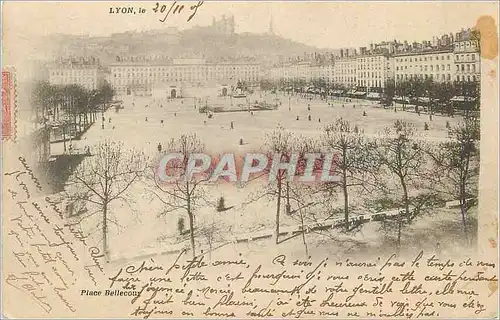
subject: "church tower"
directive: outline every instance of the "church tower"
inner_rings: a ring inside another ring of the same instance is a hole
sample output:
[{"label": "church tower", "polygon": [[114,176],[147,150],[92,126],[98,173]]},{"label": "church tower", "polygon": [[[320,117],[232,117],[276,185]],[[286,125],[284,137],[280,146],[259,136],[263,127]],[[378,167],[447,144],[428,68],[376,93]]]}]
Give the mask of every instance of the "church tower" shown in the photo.
[{"label": "church tower", "polygon": [[274,35],[274,31],[273,20],[272,12],[271,15],[269,24],[268,33],[268,34],[273,35]]}]

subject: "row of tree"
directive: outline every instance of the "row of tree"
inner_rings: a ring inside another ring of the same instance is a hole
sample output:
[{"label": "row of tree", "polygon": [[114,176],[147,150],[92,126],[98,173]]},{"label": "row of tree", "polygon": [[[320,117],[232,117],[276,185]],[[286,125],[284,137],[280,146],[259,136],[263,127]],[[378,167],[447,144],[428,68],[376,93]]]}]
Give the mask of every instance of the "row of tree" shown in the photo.
[{"label": "row of tree", "polygon": [[97,89],[91,90],[87,89],[81,85],[76,84],[64,85],[55,85],[45,81],[35,83],[32,92],[32,106],[35,112],[37,122],[41,123],[45,123],[49,122],[70,124],[74,126],[75,130],[87,127],[96,121],[97,117],[97,112],[102,111],[103,106],[109,103],[112,99],[114,95],[114,91],[108,82],[103,82]]},{"label": "row of tree", "polygon": [[[399,96],[403,106],[404,111],[407,101],[412,102],[416,99],[421,98],[428,98],[429,113],[432,115],[432,107],[441,106],[448,106],[452,108],[447,108],[448,113],[453,112],[455,108],[461,109],[467,112],[479,110],[480,83],[476,82],[462,82],[458,81],[452,82],[436,82],[429,78],[425,79],[415,78],[395,82],[392,80],[387,81],[384,91],[384,102],[392,102],[395,96]],[[451,99],[457,96],[464,97],[463,101],[458,102],[458,107],[452,107]]]},{"label": "row of tree", "polygon": [[[403,111],[406,110],[407,104],[417,105],[416,110],[418,112],[418,106],[423,107],[427,107],[430,120],[436,111],[449,116],[453,116],[457,110],[463,113],[478,112],[480,103],[479,99],[480,95],[480,83],[475,81],[469,82],[458,81],[452,82],[437,82],[432,79],[411,78],[406,80],[396,81],[392,79],[387,80],[384,88],[374,88],[368,89],[381,93],[381,102],[387,105],[393,105],[394,100],[402,105]],[[296,91],[303,92],[305,87],[309,86],[320,90],[322,96],[325,98],[329,92],[341,90],[346,94],[351,88],[347,88],[345,85],[337,83],[329,83],[323,79],[317,78],[307,82],[303,79],[281,79],[275,82],[268,80],[262,80],[260,84],[262,90],[285,90],[290,87]],[[452,102],[452,98],[457,96],[464,97],[461,101]],[[356,89],[366,91],[366,87]],[[394,110],[397,111],[397,105],[394,105]],[[422,98],[427,99],[423,103]]]},{"label": "row of tree", "polygon": [[[352,207],[351,198],[353,194],[358,200],[363,194],[368,195],[366,204],[361,210],[377,208],[382,209],[402,208],[403,214],[397,216],[397,244],[400,244],[402,226],[410,223],[427,209],[440,202],[459,199],[464,230],[467,237],[467,212],[471,203],[469,199],[477,197],[477,183],[479,164],[478,142],[479,138],[479,125],[477,120],[469,117],[454,128],[450,129],[451,140],[437,144],[426,142],[418,133],[414,126],[406,122],[396,121],[393,127],[388,128],[375,139],[368,139],[346,120],[340,119],[325,127],[324,134],[318,141],[297,137],[280,127],[267,137],[267,148],[273,153],[280,153],[285,159],[288,154],[294,153],[334,152],[340,156],[334,162],[341,182],[327,182],[311,186],[293,185],[288,182],[284,171],[270,173],[278,176],[277,183],[266,187],[265,194],[274,198],[276,202],[276,243],[280,242],[279,234],[281,202],[286,201],[286,213],[299,212],[298,222],[303,223],[305,215],[317,222],[314,211],[323,212],[330,206],[330,199],[338,195],[342,195],[343,201],[344,230],[348,232],[359,225],[350,221]],[[297,209],[290,209],[292,201]]]},{"label": "row of tree", "polygon": [[[413,125],[399,120],[385,130],[376,138],[368,138],[345,119],[340,118],[325,127],[320,139],[311,139],[296,135],[282,128],[278,128],[267,134],[263,152],[272,155],[279,154],[283,162],[289,160],[291,154],[299,154],[298,162],[304,164],[306,153],[333,153],[339,156],[332,158],[340,181],[309,184],[291,182],[286,178],[290,173],[284,170],[271,171],[272,167],[265,173],[276,176],[274,183],[264,182],[261,190],[249,196],[247,203],[267,199],[275,204],[276,244],[285,241],[280,236],[281,219],[284,213],[302,225],[302,238],[307,251],[305,223],[324,221],[339,214],[343,217],[342,229],[347,233],[361,227],[362,221],[354,218],[356,212],[361,212],[400,209],[400,214],[384,219],[384,225],[394,226],[397,233],[397,246],[400,246],[403,228],[435,206],[446,201],[458,199],[465,237],[470,237],[468,213],[472,198],[476,198],[479,167],[479,122],[470,116],[450,131],[450,140],[436,144],[423,139]],[[120,200],[126,201],[134,197],[133,192],[128,195],[130,187],[139,180],[150,185],[149,191],[160,200],[164,207],[163,214],[179,211],[184,212],[189,222],[189,231],[192,254],[196,253],[195,237],[206,227],[196,225],[196,213],[202,207],[212,202],[206,193],[210,187],[205,185],[211,173],[186,181],[180,180],[168,185],[163,185],[159,182],[157,169],[159,158],[151,162],[141,151],[125,150],[122,144],[107,141],[98,145],[92,157],[87,157],[74,173],[68,186],[69,197],[76,207],[87,209],[72,209],[71,218],[80,220],[96,214],[100,215],[99,223],[103,238],[104,252],[108,252],[107,244],[108,224],[118,224],[116,217],[111,217],[110,204]],[[171,140],[166,148],[170,152],[175,152],[185,155],[178,168],[182,175],[188,174],[184,170],[189,167],[188,154],[203,153],[204,147],[202,140],[194,134],[187,134]],[[336,196],[342,196],[343,206],[339,209],[335,204]],[[364,199],[363,203],[355,205],[352,199]]]}]

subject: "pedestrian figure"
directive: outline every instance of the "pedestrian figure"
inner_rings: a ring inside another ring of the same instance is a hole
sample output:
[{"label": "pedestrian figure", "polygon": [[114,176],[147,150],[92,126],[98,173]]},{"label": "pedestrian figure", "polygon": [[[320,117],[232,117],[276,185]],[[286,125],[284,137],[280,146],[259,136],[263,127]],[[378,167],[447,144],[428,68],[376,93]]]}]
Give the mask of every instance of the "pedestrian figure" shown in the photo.
[{"label": "pedestrian figure", "polygon": [[164,121],[165,120],[161,120],[161,124],[163,125]]},{"label": "pedestrian figure", "polygon": [[240,138],[239,143],[241,145],[245,144],[244,143],[242,138]]},{"label": "pedestrian figure", "polygon": [[230,126],[231,129],[234,129],[234,125],[233,121],[231,121]]},{"label": "pedestrian figure", "polygon": [[353,108],[355,108],[355,104],[353,104]]},{"label": "pedestrian figure", "polygon": [[367,116],[367,115],[366,111],[363,111],[363,116]]},{"label": "pedestrian figure", "polygon": [[163,108],[163,104],[161,104],[160,107]]},{"label": "pedestrian figure", "polygon": [[312,110],[311,109],[309,105],[308,107],[308,111]]},{"label": "pedestrian figure", "polygon": [[161,143],[158,143],[157,150],[158,148],[158,152],[161,152],[162,151],[162,147]]},{"label": "pedestrian figure", "polygon": [[254,114],[252,110],[251,114],[253,117]]},{"label": "pedestrian figure", "polygon": [[296,120],[299,120],[299,116],[298,117],[297,115]]},{"label": "pedestrian figure", "polygon": [[309,115],[308,118],[309,121],[311,121],[311,115]]},{"label": "pedestrian figure", "polygon": [[115,126],[113,126],[112,128],[114,131],[115,127]]},{"label": "pedestrian figure", "polygon": [[207,123],[206,119],[204,122],[204,125],[208,124]]},{"label": "pedestrian figure", "polygon": [[111,118],[110,119],[109,117],[108,122],[111,123]]},{"label": "pedestrian figure", "polygon": [[342,104],[342,107],[345,108],[344,104]]},{"label": "pedestrian figure", "polygon": [[174,116],[176,116],[176,113],[174,113]]},{"label": "pedestrian figure", "polygon": [[145,121],[148,122],[148,118],[146,117],[145,116]]},{"label": "pedestrian figure", "polygon": [[321,119],[319,118],[318,117],[318,122],[321,123]]}]

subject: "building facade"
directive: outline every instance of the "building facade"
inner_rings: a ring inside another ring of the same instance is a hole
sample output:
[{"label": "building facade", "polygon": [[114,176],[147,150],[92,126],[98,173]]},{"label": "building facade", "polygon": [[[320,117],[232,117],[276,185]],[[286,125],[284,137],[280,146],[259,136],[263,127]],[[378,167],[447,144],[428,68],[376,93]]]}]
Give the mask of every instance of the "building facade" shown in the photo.
[{"label": "building facade", "polygon": [[55,85],[68,85],[75,84],[80,85],[89,90],[96,90],[105,81],[105,70],[100,66],[98,61],[94,59],[87,60],[83,58],[79,60],[60,61],[49,67],[48,76],[49,83]]},{"label": "building facade", "polygon": [[432,41],[413,42],[413,43],[393,41],[373,43],[368,47],[362,47],[358,49],[348,48],[340,49],[331,54],[332,59],[328,59],[328,55],[304,54],[303,58],[291,60],[287,63],[272,67],[268,73],[269,77],[274,81],[285,80],[300,80],[310,83],[316,79],[323,79],[331,86],[339,85],[362,92],[384,92],[387,86],[393,79],[396,83],[413,79],[430,80],[437,82],[465,82],[480,81],[480,34],[476,31],[468,29],[454,34],[445,34],[439,37],[433,37]]},{"label": "building facade", "polygon": [[175,59],[171,61],[161,62],[156,61],[148,62],[120,62],[110,65],[109,81],[114,89],[117,95],[129,95],[133,94],[142,95],[151,95],[154,87],[163,84],[190,86],[202,86],[209,83],[229,84],[234,85],[239,81],[251,84],[258,83],[260,76],[260,65],[257,63],[243,62],[215,63],[207,63],[202,59]]},{"label": "building facade", "polygon": [[396,82],[405,81],[412,79],[430,79],[436,82],[449,82],[454,81],[454,73],[455,71],[453,50],[451,48],[443,50],[420,51],[397,54],[394,58]]},{"label": "building facade", "polygon": [[366,54],[356,58],[356,71],[357,87],[367,88],[367,91],[383,91],[387,85],[387,81],[394,78],[394,57],[384,54]]},{"label": "building facade", "polygon": [[343,57],[336,60],[333,66],[333,80],[330,82],[344,86],[346,88],[355,88],[357,83],[357,76],[356,72],[357,68],[357,59],[354,57]]},{"label": "building facade", "polygon": [[479,81],[480,77],[480,42],[478,33],[470,30],[466,30],[456,34],[456,39],[454,45],[455,81]]}]

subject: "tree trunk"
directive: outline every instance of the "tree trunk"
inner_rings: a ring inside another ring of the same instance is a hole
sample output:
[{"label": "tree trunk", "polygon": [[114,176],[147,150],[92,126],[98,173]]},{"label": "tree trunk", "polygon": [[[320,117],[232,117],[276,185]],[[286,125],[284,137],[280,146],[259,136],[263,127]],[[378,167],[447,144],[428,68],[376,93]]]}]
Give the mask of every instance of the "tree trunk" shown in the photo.
[{"label": "tree trunk", "polygon": [[302,233],[302,237],[303,243],[305,248],[306,256],[309,256],[308,249],[308,248],[305,235],[306,231],[304,228],[304,221],[302,211],[302,209],[299,209],[300,217],[301,221]]},{"label": "tree trunk", "polygon": [[398,254],[400,249],[401,244],[401,240],[402,224],[402,219],[401,215],[398,215],[398,231],[397,246]]},{"label": "tree trunk", "polygon": [[345,229],[347,233],[349,230],[349,201],[348,196],[347,177],[347,173],[345,167],[342,171],[343,175],[343,181],[342,185],[344,197],[344,209]]},{"label": "tree trunk", "polygon": [[466,218],[467,214],[466,203],[465,199],[461,198],[463,197],[461,195],[460,204],[461,214],[464,231],[464,233],[466,241],[468,241],[468,237],[467,226]]},{"label": "tree trunk", "polygon": [[190,238],[192,253],[193,258],[195,258],[196,254],[195,253],[195,247],[194,228],[194,219],[193,214],[188,212],[190,229]]},{"label": "tree trunk", "polygon": [[103,233],[103,253],[107,262],[109,262],[108,245],[107,237],[108,233],[107,222],[107,215],[108,205],[107,201],[105,201],[103,207],[103,219],[102,223],[103,223],[102,229]]},{"label": "tree trunk", "polygon": [[278,192],[276,210],[276,244],[279,244],[279,222],[281,206],[281,200],[282,184],[280,176],[278,179]]},{"label": "tree trunk", "polygon": [[401,176],[400,175],[400,180],[403,191],[403,199],[405,211],[405,213],[407,217],[407,221],[411,223],[411,219],[409,205],[409,200],[407,188],[406,183],[403,177]]},{"label": "tree trunk", "polygon": [[462,220],[464,231],[465,238],[466,242],[468,242],[467,221],[467,217],[466,198],[465,185],[466,183],[464,177],[462,176],[460,180],[460,191],[459,198],[461,213]]},{"label": "tree trunk", "polygon": [[290,199],[289,192],[289,181],[287,181],[286,184],[286,213],[289,214],[291,213]]},{"label": "tree trunk", "polygon": [[192,212],[191,211],[191,200],[188,195],[187,202],[187,211],[189,219],[190,234],[190,238],[192,253],[193,258],[195,258],[196,254],[195,253],[195,247],[194,228],[194,217]]}]

